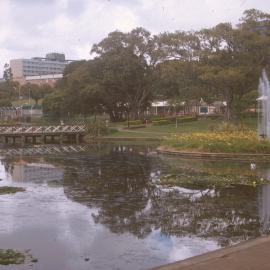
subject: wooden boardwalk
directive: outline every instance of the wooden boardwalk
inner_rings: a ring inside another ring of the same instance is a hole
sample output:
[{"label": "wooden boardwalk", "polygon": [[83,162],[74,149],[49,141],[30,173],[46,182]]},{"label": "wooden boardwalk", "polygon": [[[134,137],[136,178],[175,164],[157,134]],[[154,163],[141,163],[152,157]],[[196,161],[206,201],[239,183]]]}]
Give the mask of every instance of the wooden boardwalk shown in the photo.
[{"label": "wooden boardwalk", "polygon": [[11,143],[9,142],[15,143],[19,140],[22,144],[27,143],[45,143],[49,142],[53,143],[56,142],[63,143],[64,141],[69,142],[73,142],[80,143],[87,130],[86,125],[60,125],[58,126],[0,126],[0,141],[3,143]]}]

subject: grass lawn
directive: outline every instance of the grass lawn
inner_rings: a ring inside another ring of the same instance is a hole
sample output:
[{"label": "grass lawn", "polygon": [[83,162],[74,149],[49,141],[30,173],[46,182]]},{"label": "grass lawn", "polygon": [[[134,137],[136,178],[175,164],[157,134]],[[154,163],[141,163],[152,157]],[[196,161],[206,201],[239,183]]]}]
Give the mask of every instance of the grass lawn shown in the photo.
[{"label": "grass lawn", "polygon": [[[113,123],[109,126],[114,129],[121,129],[115,132],[107,137],[133,137],[131,138],[138,137],[162,137],[174,134],[178,134],[198,132],[208,132],[215,129],[219,125],[224,121],[221,119],[217,119],[213,120],[209,119],[201,119],[197,121],[195,121],[182,123],[178,123],[178,127],[176,128],[175,124],[157,125],[149,125],[145,128],[131,129],[127,130],[122,128],[126,128],[126,123]],[[242,124],[249,128],[253,130],[257,129],[257,118],[246,118],[241,121],[233,121],[233,123]]]},{"label": "grass lawn", "polygon": [[[19,100],[12,101],[12,106],[16,106],[29,105],[29,99],[17,99]],[[30,105],[35,105],[35,101],[32,99],[30,99]],[[42,100],[39,100],[39,104],[42,104]]]}]

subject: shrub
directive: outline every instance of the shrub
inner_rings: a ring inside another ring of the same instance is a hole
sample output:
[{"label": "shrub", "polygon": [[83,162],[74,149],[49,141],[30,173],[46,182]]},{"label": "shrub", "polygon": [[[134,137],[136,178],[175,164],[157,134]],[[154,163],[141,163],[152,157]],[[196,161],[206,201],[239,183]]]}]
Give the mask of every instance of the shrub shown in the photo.
[{"label": "shrub", "polygon": [[177,121],[180,123],[189,122],[196,121],[199,119],[195,116],[185,116],[181,117],[177,117]]},{"label": "shrub", "polygon": [[222,119],[223,117],[223,115],[215,114],[213,115],[207,115],[206,118],[209,119],[214,120],[218,119]]},{"label": "shrub", "polygon": [[132,125],[134,126],[124,127],[124,129],[137,129],[144,128],[147,126],[145,125]]},{"label": "shrub", "polygon": [[248,127],[246,127],[246,126],[242,124],[238,124],[238,125],[228,122],[223,122],[216,127],[216,131],[221,132],[230,132],[245,131],[249,131]]},{"label": "shrub", "polygon": [[152,121],[152,124],[155,125],[165,125],[173,123],[169,120],[165,120],[167,119],[163,120],[160,120]]},{"label": "shrub", "polygon": [[96,137],[102,135],[108,135],[110,132],[110,130],[106,125],[105,121],[95,121],[91,122],[88,122],[87,125],[87,133],[92,137]]},{"label": "shrub", "polygon": [[133,120],[131,121],[125,121],[125,124],[128,125],[129,123],[130,126],[135,125],[142,125],[143,123],[143,121],[141,120]]},{"label": "shrub", "polygon": [[[168,121],[168,123],[174,123],[176,121],[176,117],[170,116],[166,117],[162,117],[164,118],[159,117],[153,118],[151,120],[153,124],[160,121]],[[195,116],[177,116],[177,120],[179,123],[183,122],[187,122],[196,121],[197,119],[197,117]]]}]

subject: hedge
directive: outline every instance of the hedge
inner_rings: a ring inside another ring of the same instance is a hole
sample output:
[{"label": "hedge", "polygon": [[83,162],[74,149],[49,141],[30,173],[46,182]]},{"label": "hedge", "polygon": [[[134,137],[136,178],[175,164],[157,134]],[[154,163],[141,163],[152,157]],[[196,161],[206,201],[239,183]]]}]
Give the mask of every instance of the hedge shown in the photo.
[{"label": "hedge", "polygon": [[153,126],[154,125],[165,125],[173,123],[169,120],[164,119],[166,120],[162,120],[152,121]]},{"label": "hedge", "polygon": [[125,124],[128,125],[129,123],[130,127],[132,125],[142,125],[143,123],[143,121],[141,120],[133,120],[131,121],[125,121]]}]

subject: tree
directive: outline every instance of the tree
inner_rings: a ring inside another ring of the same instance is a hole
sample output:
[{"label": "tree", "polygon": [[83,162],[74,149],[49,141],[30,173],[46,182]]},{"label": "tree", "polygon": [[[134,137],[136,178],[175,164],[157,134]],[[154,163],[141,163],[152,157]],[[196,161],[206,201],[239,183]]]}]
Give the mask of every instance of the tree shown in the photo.
[{"label": "tree", "polygon": [[200,43],[199,39],[195,33],[191,31],[187,32],[183,31],[177,31],[173,33],[166,32],[159,35],[157,43],[159,48],[161,58],[161,62],[169,60],[173,60],[190,61],[197,59],[198,54],[197,53],[200,49]]},{"label": "tree", "polygon": [[12,81],[13,76],[11,68],[9,65],[9,64],[6,63],[4,66],[3,77],[6,82],[8,82]]},{"label": "tree", "polygon": [[64,93],[58,89],[58,90],[53,91],[53,92],[45,97],[42,103],[44,113],[49,114],[53,116],[60,117],[62,116],[62,114],[64,103]]},{"label": "tree", "polygon": [[101,77],[98,81],[98,84],[101,90],[104,94],[102,100],[104,106],[110,115],[112,120],[116,121],[121,119],[123,117],[123,113],[130,114],[133,119],[137,119],[147,106],[149,101],[151,98],[151,90],[148,86],[147,77],[149,71],[146,63],[144,59],[141,59],[128,50],[124,49],[119,54],[109,53],[104,55],[98,60],[98,64],[101,65],[102,72]]},{"label": "tree", "polygon": [[[205,87],[200,79],[201,69],[200,63],[191,61],[191,62],[175,60],[167,61],[158,65],[155,71],[156,73],[156,77],[155,94],[162,97],[166,99],[179,99],[183,100],[192,99],[197,99],[202,97],[206,94]],[[207,95],[211,94],[208,91]]]},{"label": "tree", "polygon": [[226,110],[226,119],[229,120],[231,119],[231,115],[233,108],[237,103],[245,94],[249,92],[255,88],[254,72],[251,68],[244,66],[240,66],[236,67],[210,67],[206,68],[204,73],[201,75],[201,79],[209,84],[215,92],[216,96],[220,96],[227,103]]},{"label": "tree", "polygon": [[96,44],[94,44],[91,50],[91,54],[97,55],[99,57],[105,54],[110,53],[116,53],[120,52],[124,49],[128,50],[135,55],[142,61],[146,61],[149,66],[153,67],[160,61],[162,57],[162,53],[159,46],[159,38],[156,36],[152,36],[150,32],[145,29],[141,27],[138,27],[127,33],[119,32],[121,31],[116,31],[109,33],[109,35],[100,42]]},{"label": "tree", "polygon": [[39,100],[43,98],[48,94],[52,92],[52,87],[49,85],[48,84],[40,85],[29,83],[27,83],[21,87],[22,94],[25,96],[31,97],[34,100],[37,106]]},{"label": "tree", "polygon": [[140,117],[151,100],[160,97],[172,100],[202,99],[209,101],[220,99],[227,102],[227,119],[230,119],[232,114],[244,109],[246,95],[257,87],[258,78],[263,67],[269,70],[270,56],[270,15],[254,9],[246,11],[238,26],[234,27],[229,23],[220,23],[214,27],[197,31],[185,31],[167,32],[157,35],[153,35],[144,28],[137,28],[127,33],[114,31],[98,43],[93,45],[91,53],[96,57],[92,60],[74,62],[67,66],[62,80],[57,84],[57,88],[60,92],[63,100],[62,113],[84,114],[95,113],[102,111],[106,111],[114,122],[129,116],[136,118]]},{"label": "tree", "polygon": [[79,64],[71,73],[67,74],[59,84],[59,88],[63,93],[63,112],[76,114],[80,113],[85,115],[90,113],[94,114],[101,111],[105,111],[109,114],[112,121],[119,121],[129,116],[132,118],[138,118],[149,104],[152,93],[148,81],[150,70],[144,58],[136,54],[129,48],[120,47],[114,50],[106,49],[108,45],[107,42],[101,55],[92,60]]}]

